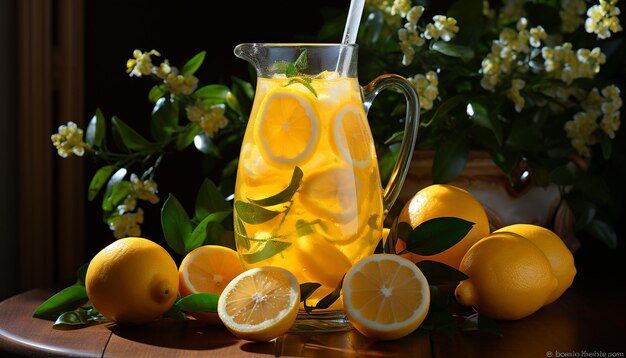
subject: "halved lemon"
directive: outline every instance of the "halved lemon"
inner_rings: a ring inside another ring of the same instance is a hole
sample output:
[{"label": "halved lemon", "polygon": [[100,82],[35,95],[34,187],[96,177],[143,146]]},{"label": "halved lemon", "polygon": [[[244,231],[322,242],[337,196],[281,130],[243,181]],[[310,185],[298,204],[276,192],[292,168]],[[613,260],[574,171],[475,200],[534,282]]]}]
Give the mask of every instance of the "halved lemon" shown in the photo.
[{"label": "halved lemon", "polygon": [[[179,290],[182,297],[196,293],[210,293],[220,295],[229,282],[244,271],[237,252],[229,248],[217,245],[206,245],[197,248],[188,253],[184,258],[179,267]],[[217,313],[203,312],[194,312],[189,314],[200,321],[211,323],[220,323]]]},{"label": "halved lemon", "polygon": [[346,274],[343,285],[344,308],[351,323],[357,330],[366,336],[373,338],[388,340],[401,338],[413,332],[424,321],[430,305],[430,295],[428,283],[425,277],[416,265],[409,260],[397,255],[389,254],[375,254],[360,260]]},{"label": "halved lemon", "polygon": [[343,165],[331,165],[311,174],[307,177],[305,176],[300,192],[300,199],[304,207],[313,214],[324,219],[339,223],[346,223],[355,218],[357,214],[359,195],[362,185],[361,180],[353,170]]},{"label": "halved lemon", "polygon": [[373,142],[368,124],[366,119],[364,110],[357,106],[346,106],[339,110],[334,119],[332,127],[333,140],[331,142],[334,149],[344,160],[360,168],[367,167],[371,162],[375,152],[374,151]]},{"label": "halved lemon", "polygon": [[277,337],[288,331],[294,323],[297,315],[300,298],[299,285],[295,276],[287,270],[279,267],[261,267],[248,270],[233,279],[227,286],[220,297],[218,303],[218,313],[221,320],[230,331],[239,338],[255,341],[268,341]]},{"label": "halved lemon", "polygon": [[311,99],[303,93],[287,88],[279,88],[270,93],[263,102],[255,125],[254,138],[264,159],[271,164],[281,167],[298,165],[307,160],[313,152],[319,140],[320,124],[318,117]]}]

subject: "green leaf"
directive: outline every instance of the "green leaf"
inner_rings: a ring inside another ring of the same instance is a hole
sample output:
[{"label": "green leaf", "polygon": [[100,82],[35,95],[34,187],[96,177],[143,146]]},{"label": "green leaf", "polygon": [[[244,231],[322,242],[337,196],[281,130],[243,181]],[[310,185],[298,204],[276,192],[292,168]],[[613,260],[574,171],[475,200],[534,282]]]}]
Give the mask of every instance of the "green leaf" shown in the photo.
[{"label": "green leaf", "polygon": [[248,263],[253,264],[267,259],[279,253],[289,247],[292,243],[274,240],[268,240],[264,242],[262,249],[251,254],[242,254],[241,256],[244,261]]},{"label": "green leaf", "polygon": [[150,142],[116,116],[113,116],[112,121],[114,128],[116,128],[119,134],[124,145],[129,149],[133,151],[142,151],[147,149],[151,147]]},{"label": "green leaf", "polygon": [[285,67],[285,76],[288,78],[292,78],[298,75],[298,72],[295,66],[295,64],[289,63],[287,63]]},{"label": "green leaf", "polygon": [[192,225],[186,212],[178,200],[174,196],[170,194],[168,198],[163,205],[161,212],[161,223],[164,236],[169,246],[177,253],[184,256],[187,253],[185,247],[185,241],[192,231]]},{"label": "green leaf", "polygon": [[189,146],[193,142],[195,137],[202,129],[195,123],[188,123],[176,137],[175,146],[177,150],[181,151]]},{"label": "green leaf", "polygon": [[164,84],[157,84],[159,85],[154,85],[149,92],[148,97],[148,98],[151,103],[155,103],[167,93],[168,93],[168,87]]},{"label": "green leaf", "polygon": [[195,203],[195,214],[194,218],[199,221],[203,219],[208,215],[214,212],[219,212],[232,211],[232,207],[226,200],[222,194],[211,180],[205,178],[198,192]]},{"label": "green leaf", "polygon": [[310,79],[307,80],[306,78],[298,77],[292,77],[284,87],[291,86],[289,85],[296,84],[301,84],[307,88],[317,99],[318,95],[316,91],[310,83]]},{"label": "green leaf", "polygon": [[254,95],[254,89],[251,84],[243,80],[233,76],[232,79],[233,82],[231,90],[232,93],[236,98],[238,102],[241,106],[241,115],[246,118],[249,116],[252,106],[252,102]]},{"label": "green leaf", "polygon": [[75,284],[70,286],[55,294],[40,305],[33,314],[33,317],[50,320],[56,320],[58,316],[65,312],[76,309],[87,302],[87,295],[85,287],[82,285]]},{"label": "green leaf", "polygon": [[428,283],[435,285],[459,282],[468,278],[468,276],[462,272],[450,266],[436,261],[425,260],[417,263],[418,268],[420,269],[427,279]]},{"label": "green leaf", "polygon": [[202,87],[196,90],[193,94],[194,97],[202,99],[212,99],[223,100],[225,101],[230,90],[227,86],[222,85],[218,84],[211,84]]},{"label": "green leaf", "polygon": [[499,328],[496,322],[478,313],[474,313],[465,319],[461,326],[461,331],[479,331],[489,333],[501,337],[502,333]]},{"label": "green leaf", "polygon": [[340,296],[343,284],[343,281],[345,277],[345,272],[337,287],[330,293],[326,296],[319,300],[317,304],[313,307],[306,305],[305,301],[304,307],[307,313],[311,312],[315,309],[325,309],[330,307]]},{"label": "green leaf", "polygon": [[441,41],[436,41],[431,44],[431,49],[440,53],[448,56],[462,59],[464,61],[469,61],[475,57],[475,53],[473,49],[469,47],[460,45],[451,44],[447,42]]},{"label": "green leaf", "polygon": [[184,64],[181,70],[181,75],[186,76],[193,75],[200,67],[205,59],[206,51],[201,51]]},{"label": "green leaf", "polygon": [[217,312],[217,306],[219,298],[219,295],[208,293],[198,293],[194,294],[191,294],[182,298],[175,303],[175,306],[181,310],[187,312]]},{"label": "green leaf", "polygon": [[462,95],[458,95],[445,100],[438,105],[437,105],[434,113],[429,120],[422,123],[421,126],[427,127],[435,123],[438,118],[446,118],[448,113],[455,109],[458,106],[466,103],[466,96]]},{"label": "green leaf", "polygon": [[499,146],[503,140],[502,128],[501,124],[494,113],[488,109],[490,107],[482,101],[476,100],[471,100],[468,105],[473,113],[470,117],[471,117],[476,124],[487,129],[491,131],[496,139]]},{"label": "green leaf", "polygon": [[474,223],[465,220],[460,218],[452,217],[441,217],[428,220],[417,226],[411,233],[406,241],[407,246],[406,250],[415,253],[419,255],[428,256],[437,254],[451,247],[464,238],[467,233],[472,229]]},{"label": "green leaf", "polygon": [[384,143],[386,145],[392,144],[395,143],[400,143],[403,139],[404,135],[404,131],[400,131],[392,134],[392,136],[387,139]]},{"label": "green leaf", "polygon": [[79,267],[79,268],[77,271],[77,280],[76,284],[84,286],[85,284],[86,274],[89,264],[90,263],[86,263]]},{"label": "green leaf", "polygon": [[91,201],[95,198],[101,189],[108,180],[113,172],[117,167],[114,165],[110,165],[99,168],[94,175],[90,183],[88,190],[88,200]]},{"label": "green leaf", "polygon": [[457,327],[456,321],[448,309],[442,307],[438,304],[431,302],[427,315],[420,327],[422,329],[430,331],[441,331],[445,333],[449,336],[453,336],[456,331]]},{"label": "green leaf", "polygon": [[580,173],[580,169],[577,165],[572,162],[569,162],[566,164],[558,167],[551,171],[549,175],[550,177],[550,181],[558,185],[572,185],[575,183],[579,173]]},{"label": "green leaf", "polygon": [[59,329],[63,326],[71,326],[84,325],[88,323],[80,313],[76,311],[70,311],[62,314],[57,318],[52,328]]},{"label": "green leaf", "polygon": [[612,152],[612,144],[611,139],[605,132],[601,131],[597,137],[599,137],[599,143],[600,143],[603,156],[603,159],[608,161],[610,159]]},{"label": "green leaf", "polygon": [[457,0],[450,6],[447,12],[447,16],[452,17],[457,20],[457,24],[461,30],[455,37],[454,42],[467,45],[473,48],[479,40],[484,27],[484,17],[482,14],[483,4],[482,0]]},{"label": "green leaf", "polygon": [[198,247],[202,246],[206,242],[207,238],[210,234],[208,228],[210,223],[218,223],[223,221],[227,217],[231,215],[232,211],[228,209],[228,211],[219,212],[215,212],[208,215],[197,225],[190,235],[186,236],[184,241],[185,247],[185,251],[189,252]]},{"label": "green leaf", "polygon": [[214,158],[222,159],[222,156],[219,148],[213,141],[205,132],[201,131],[196,136],[194,139],[194,145],[198,151]]},{"label": "green leaf", "polygon": [[244,222],[250,224],[258,224],[266,222],[277,216],[277,215],[281,213],[280,211],[275,211],[269,210],[257,205],[237,200],[234,205],[237,214],[240,219]]},{"label": "green leaf", "polygon": [[88,125],[85,136],[86,143],[93,147],[101,147],[106,135],[106,121],[104,116],[100,109],[97,109],[95,114]]},{"label": "green leaf", "polygon": [[176,319],[176,320],[183,321],[187,319],[187,316],[175,303],[168,311],[163,314],[164,317],[168,317]]},{"label": "green leaf", "polygon": [[320,283],[317,283],[308,282],[300,284],[300,302],[305,302],[318,288],[322,286]]},{"label": "green leaf", "polygon": [[283,203],[290,201],[300,186],[302,181],[303,176],[303,172],[300,168],[296,166],[293,171],[290,183],[285,189],[278,193],[272,196],[262,199],[255,200],[248,198],[249,201],[260,206],[264,206],[264,207],[277,205]]},{"label": "green leaf", "polygon": [[432,171],[433,183],[447,183],[453,181],[464,169],[469,157],[469,146],[466,140],[464,132],[461,131],[451,135],[448,139],[443,141],[436,151],[433,162]]},{"label": "green leaf", "polygon": [[102,207],[105,210],[112,210],[111,206],[110,197],[113,189],[118,183],[122,182],[128,170],[124,168],[120,168],[112,175],[108,181],[106,186],[105,193],[103,196]]},{"label": "green leaf", "polygon": [[178,126],[179,116],[179,112],[177,103],[167,98],[163,97],[156,102],[152,112],[150,130],[153,138],[158,141],[167,141],[172,135]]},{"label": "green leaf", "polygon": [[106,211],[114,210],[117,205],[127,198],[130,192],[130,188],[131,184],[129,181],[120,181],[114,185],[108,195],[105,195],[103,198],[102,209]]},{"label": "green leaf", "polygon": [[295,68],[297,72],[301,72],[307,69],[308,67],[308,60],[307,49],[303,49],[299,56],[294,63]]}]

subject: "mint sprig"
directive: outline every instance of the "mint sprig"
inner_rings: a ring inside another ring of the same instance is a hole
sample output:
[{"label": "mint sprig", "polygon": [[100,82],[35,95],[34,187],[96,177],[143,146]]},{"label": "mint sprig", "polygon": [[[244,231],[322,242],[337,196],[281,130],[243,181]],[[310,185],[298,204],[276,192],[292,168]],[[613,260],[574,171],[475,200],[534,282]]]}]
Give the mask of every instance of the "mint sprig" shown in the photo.
[{"label": "mint sprig", "polygon": [[307,49],[303,49],[296,61],[292,63],[284,61],[279,61],[274,64],[271,69],[280,72],[284,72],[285,76],[290,80],[283,86],[286,87],[295,84],[301,84],[307,88],[317,98],[318,96],[316,91],[311,84],[314,79],[303,73],[308,67],[308,58]]}]

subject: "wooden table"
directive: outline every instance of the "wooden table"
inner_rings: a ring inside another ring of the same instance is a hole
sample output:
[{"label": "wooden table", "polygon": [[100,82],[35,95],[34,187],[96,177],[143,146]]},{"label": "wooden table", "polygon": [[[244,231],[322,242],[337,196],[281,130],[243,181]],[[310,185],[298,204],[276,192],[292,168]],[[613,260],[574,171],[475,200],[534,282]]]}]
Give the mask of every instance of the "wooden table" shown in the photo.
[{"label": "wooden table", "polygon": [[110,324],[102,324],[80,329],[65,331],[51,329],[52,322],[30,317],[35,308],[53,293],[48,290],[31,290],[0,302],[0,353],[33,356],[151,357],[236,356],[312,356],[337,357],[351,356],[452,357],[608,357],[612,356],[623,357],[626,350],[626,305],[623,274],[613,274],[586,272],[580,270],[573,285],[559,300],[524,319],[512,322],[498,322],[504,336],[500,337],[480,332],[460,332],[451,337],[441,333],[431,333],[419,330],[400,340],[386,342],[369,339],[354,330],[345,332],[305,334],[288,334],[266,343],[247,342],[236,338],[224,328],[203,326],[194,321],[161,320],[143,327],[123,327]]}]

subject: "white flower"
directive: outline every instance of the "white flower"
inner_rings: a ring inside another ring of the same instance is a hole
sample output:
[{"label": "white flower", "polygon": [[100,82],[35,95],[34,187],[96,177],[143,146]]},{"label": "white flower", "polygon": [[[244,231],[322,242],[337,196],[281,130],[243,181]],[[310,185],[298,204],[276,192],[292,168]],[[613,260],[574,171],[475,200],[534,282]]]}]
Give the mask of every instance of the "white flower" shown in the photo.
[{"label": "white flower", "polygon": [[419,98],[420,108],[426,111],[432,109],[434,100],[436,99],[439,94],[438,87],[437,87],[439,82],[437,73],[433,71],[428,71],[425,75],[419,74],[409,78],[409,81],[413,84],[415,88]]},{"label": "white flower", "polygon": [[608,0],[610,1],[600,0],[598,5],[594,5],[587,10],[587,15],[588,17],[585,21],[585,30],[589,33],[595,33],[599,39],[605,39],[611,37],[611,34],[622,31],[622,28],[618,17],[621,13],[620,8],[616,6],[618,0]]},{"label": "white flower", "polygon": [[131,236],[136,237],[141,236],[141,229],[139,224],[143,223],[144,219],[144,212],[140,207],[136,212],[128,212],[124,214],[120,215],[116,217],[110,222],[109,227],[114,233],[114,236],[118,239]]},{"label": "white flower", "polygon": [[83,141],[83,130],[78,127],[74,122],[70,121],[65,125],[58,126],[58,133],[52,135],[51,140],[54,146],[56,147],[58,155],[65,158],[73,154],[77,156],[82,156],[84,153],[86,148],[89,148],[88,144]]},{"label": "white flower", "polygon": [[213,105],[206,109],[202,102],[198,100],[194,105],[186,107],[187,116],[190,121],[198,124],[211,139],[217,132],[228,124],[228,120],[225,116],[225,105],[221,104]]},{"label": "white flower", "polygon": [[152,50],[148,52],[142,52],[139,50],[133,50],[133,59],[127,60],[127,72],[130,73],[130,76],[135,76],[140,77],[151,74],[153,70],[153,66],[152,62],[151,55],[160,56],[160,55],[156,50]]}]

